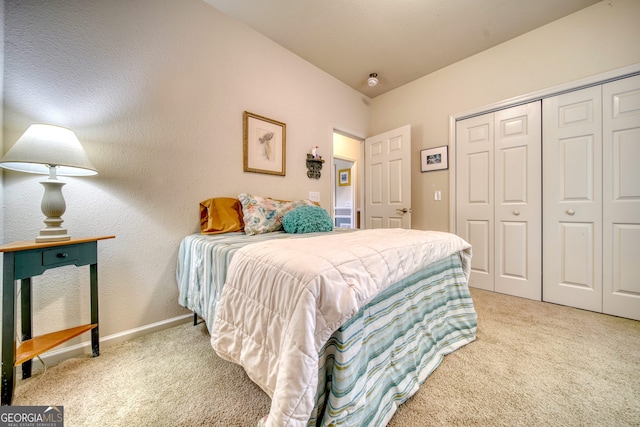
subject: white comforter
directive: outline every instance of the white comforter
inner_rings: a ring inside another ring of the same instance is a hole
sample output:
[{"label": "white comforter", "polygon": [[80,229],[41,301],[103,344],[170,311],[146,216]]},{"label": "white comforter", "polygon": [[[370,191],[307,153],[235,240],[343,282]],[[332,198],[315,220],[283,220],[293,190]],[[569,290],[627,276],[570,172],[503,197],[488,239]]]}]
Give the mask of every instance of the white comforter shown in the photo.
[{"label": "white comforter", "polygon": [[457,236],[448,233],[398,229],[375,229],[342,234],[262,242],[246,246],[238,251],[230,264],[226,282],[218,306],[212,334],[212,346],[221,357],[243,366],[251,379],[273,398],[267,426],[302,426],[306,425],[313,407],[317,383],[318,353],[333,332],[378,294],[389,286],[417,272],[429,264],[461,251],[464,270],[468,278],[471,249],[469,244]]}]

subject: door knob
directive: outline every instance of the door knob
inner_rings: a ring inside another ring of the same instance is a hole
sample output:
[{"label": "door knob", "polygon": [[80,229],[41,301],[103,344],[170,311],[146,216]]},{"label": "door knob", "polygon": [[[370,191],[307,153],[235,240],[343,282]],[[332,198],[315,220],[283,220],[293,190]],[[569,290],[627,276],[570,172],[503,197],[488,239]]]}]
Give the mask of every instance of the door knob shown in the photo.
[{"label": "door knob", "polygon": [[570,209],[566,211],[567,214],[571,216],[573,216],[575,213],[576,212],[572,209]]},{"label": "door knob", "polygon": [[402,208],[404,209],[396,209],[396,212],[401,213],[406,213],[408,212],[407,208]]},{"label": "door knob", "polygon": [[520,215],[520,211],[518,210],[514,210],[513,213],[513,215],[518,216]]}]

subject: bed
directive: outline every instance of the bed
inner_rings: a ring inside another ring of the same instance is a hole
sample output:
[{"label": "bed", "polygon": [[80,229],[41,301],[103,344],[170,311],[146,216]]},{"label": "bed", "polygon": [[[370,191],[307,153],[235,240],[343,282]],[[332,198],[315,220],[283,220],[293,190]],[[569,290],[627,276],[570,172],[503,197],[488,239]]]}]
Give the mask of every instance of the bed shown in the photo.
[{"label": "bed", "polygon": [[300,234],[277,231],[255,234],[239,231],[208,235],[200,233],[186,236],[179,247],[177,272],[179,303],[204,319],[211,334],[212,347],[220,357],[243,366],[249,377],[272,398],[272,407],[266,421],[266,426],[386,425],[400,404],[412,396],[445,356],[475,339],[477,317],[467,285],[471,250],[463,239],[448,233],[398,229],[391,230],[332,231]]}]

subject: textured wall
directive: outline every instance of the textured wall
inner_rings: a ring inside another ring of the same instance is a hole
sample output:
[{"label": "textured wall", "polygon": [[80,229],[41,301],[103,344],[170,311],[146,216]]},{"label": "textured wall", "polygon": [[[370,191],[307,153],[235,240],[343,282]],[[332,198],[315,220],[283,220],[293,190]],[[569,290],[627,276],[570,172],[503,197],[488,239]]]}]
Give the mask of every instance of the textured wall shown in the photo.
[{"label": "textured wall", "polygon": [[[365,135],[368,130],[368,99],[245,26],[231,20],[201,0],[7,0],[5,13],[5,150],[10,147],[31,122],[46,122],[69,127],[75,131],[100,174],[89,178],[64,178],[67,207],[64,224],[74,237],[115,234],[117,239],[99,242],[100,312],[102,337],[186,314],[178,305],[175,275],[177,248],[182,237],[199,229],[198,202],[212,196],[234,196],[244,191],[281,198],[307,198],[309,190],[321,192],[323,206],[330,207],[330,179],[310,180],[306,177],[305,155],[316,144],[326,157],[331,151],[333,125]],[[88,322],[88,269],[65,267],[36,278],[34,293],[36,334]],[[245,110],[287,123],[287,151],[286,178],[242,172],[242,114]],[[34,238],[42,226],[40,176],[4,172],[4,242]]]}]

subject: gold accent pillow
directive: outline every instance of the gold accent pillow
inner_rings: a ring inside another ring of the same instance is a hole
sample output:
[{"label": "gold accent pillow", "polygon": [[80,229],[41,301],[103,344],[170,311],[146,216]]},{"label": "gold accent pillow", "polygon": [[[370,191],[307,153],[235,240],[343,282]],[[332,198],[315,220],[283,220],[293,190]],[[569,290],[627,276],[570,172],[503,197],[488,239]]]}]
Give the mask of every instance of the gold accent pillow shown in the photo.
[{"label": "gold accent pillow", "polygon": [[217,234],[244,230],[244,225],[242,207],[239,200],[235,198],[219,197],[205,200],[200,203],[200,226],[202,234]]}]

